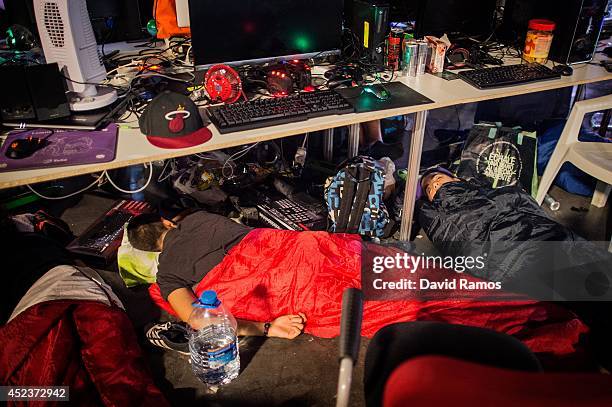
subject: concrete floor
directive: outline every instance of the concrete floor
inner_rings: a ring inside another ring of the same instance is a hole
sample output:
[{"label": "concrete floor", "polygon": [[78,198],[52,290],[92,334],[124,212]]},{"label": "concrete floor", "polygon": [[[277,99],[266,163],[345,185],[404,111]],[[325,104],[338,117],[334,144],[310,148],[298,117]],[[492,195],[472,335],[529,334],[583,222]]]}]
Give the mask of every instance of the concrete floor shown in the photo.
[{"label": "concrete floor", "polygon": [[553,186],[549,193],[554,199],[560,202],[561,206],[560,210],[554,212],[545,206],[546,211],[551,217],[574,231],[581,236],[591,241],[609,241],[612,227],[612,214],[610,210],[610,200],[604,208],[597,208],[590,205],[590,198],[573,195],[558,187]]}]

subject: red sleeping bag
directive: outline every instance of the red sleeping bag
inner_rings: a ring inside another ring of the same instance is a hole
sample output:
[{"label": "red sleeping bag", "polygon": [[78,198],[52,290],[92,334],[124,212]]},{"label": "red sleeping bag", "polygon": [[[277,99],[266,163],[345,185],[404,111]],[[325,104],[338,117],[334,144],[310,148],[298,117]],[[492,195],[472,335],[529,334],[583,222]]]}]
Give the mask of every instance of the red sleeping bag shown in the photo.
[{"label": "red sleeping bag", "polygon": [[58,300],[37,304],[22,312],[7,324],[0,328],[0,384],[10,386],[69,386],[69,402],[25,401],[13,402],[8,405],[46,406],[50,405],[105,406],[168,406],[169,404],[154,383],[142,354],[132,325],[125,312],[118,308],[92,301]]},{"label": "red sleeping bag", "polygon": [[[361,239],[355,235],[331,234],[324,232],[300,232],[265,229],[255,229],[230,251],[221,263],[208,273],[195,290],[197,295],[208,289],[213,289],[236,318],[255,321],[269,321],[284,314],[302,312],[309,318],[304,332],[317,336],[328,338],[340,335],[341,301],[344,289],[350,287],[361,288]],[[488,328],[514,336],[523,341],[533,352],[548,352],[560,355],[572,353],[581,333],[587,332],[587,327],[571,313],[553,304],[532,301],[508,302],[441,300],[430,301],[365,301],[363,314],[362,335],[372,337],[380,328],[391,323],[421,320],[437,321]],[[150,292],[154,301],[167,311],[173,314],[171,307],[161,298],[158,285],[151,285]]]}]

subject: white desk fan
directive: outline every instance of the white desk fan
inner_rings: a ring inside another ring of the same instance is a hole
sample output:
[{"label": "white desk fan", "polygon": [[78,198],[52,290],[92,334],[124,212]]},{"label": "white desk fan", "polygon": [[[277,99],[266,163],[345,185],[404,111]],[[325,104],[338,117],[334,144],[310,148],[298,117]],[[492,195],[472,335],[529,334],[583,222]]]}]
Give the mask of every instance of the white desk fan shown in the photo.
[{"label": "white desk fan", "polygon": [[67,79],[69,94],[70,109],[74,111],[84,111],[98,109],[112,104],[117,98],[116,91],[108,87],[95,86],[105,79],[107,74],[98,51],[85,0],[34,0],[35,15],[42,46],[47,63],[57,62],[62,73]]}]

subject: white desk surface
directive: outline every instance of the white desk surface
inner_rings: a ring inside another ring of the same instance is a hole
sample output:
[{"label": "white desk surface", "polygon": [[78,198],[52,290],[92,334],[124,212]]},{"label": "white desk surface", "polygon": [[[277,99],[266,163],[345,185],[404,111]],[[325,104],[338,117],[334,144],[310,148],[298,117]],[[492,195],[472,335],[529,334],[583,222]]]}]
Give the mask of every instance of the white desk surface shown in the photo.
[{"label": "white desk surface", "polygon": [[136,121],[123,125],[137,127],[133,129],[120,129],[116,157],[112,162],[30,170],[0,172],[0,189],[53,180],[72,176],[98,172],[106,170],[209,151],[256,142],[344,126],[367,121],[456,105],[543,91],[608,80],[612,80],[612,73],[597,65],[583,64],[574,67],[574,74],[557,80],[538,82],[525,85],[487,90],[479,90],[461,80],[448,81],[428,74],[414,78],[396,78],[407,85],[431,99],[434,103],[366,113],[329,116],[312,119],[305,121],[222,135],[211,125],[212,139],[206,143],[195,147],[182,149],[163,149],[152,146],[138,130]]}]

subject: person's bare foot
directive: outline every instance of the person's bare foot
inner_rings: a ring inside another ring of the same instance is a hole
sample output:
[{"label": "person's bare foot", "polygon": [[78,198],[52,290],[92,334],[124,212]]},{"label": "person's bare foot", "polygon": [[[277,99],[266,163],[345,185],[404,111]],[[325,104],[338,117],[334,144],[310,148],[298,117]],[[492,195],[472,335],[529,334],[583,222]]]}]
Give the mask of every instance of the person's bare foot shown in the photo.
[{"label": "person's bare foot", "polygon": [[293,339],[300,335],[303,332],[305,324],[307,321],[306,315],[300,312],[297,314],[290,314],[279,317],[272,321],[268,333],[268,337],[275,337],[287,339]]}]

